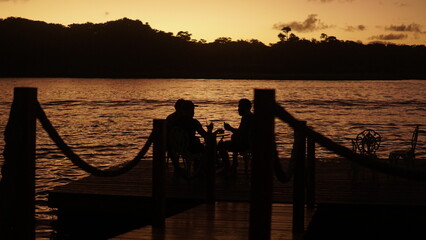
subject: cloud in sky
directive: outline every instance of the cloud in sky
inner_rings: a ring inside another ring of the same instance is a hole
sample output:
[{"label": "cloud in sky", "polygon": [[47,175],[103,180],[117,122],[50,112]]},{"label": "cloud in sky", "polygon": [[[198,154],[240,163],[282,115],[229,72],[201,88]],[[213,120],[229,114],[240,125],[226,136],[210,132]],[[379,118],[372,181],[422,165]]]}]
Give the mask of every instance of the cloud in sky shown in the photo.
[{"label": "cloud in sky", "polygon": [[366,30],[366,26],[364,25],[359,25],[355,26],[349,26],[344,29],[346,31],[351,32],[358,31],[362,31]]},{"label": "cloud in sky", "polygon": [[368,39],[373,40],[399,40],[406,39],[408,37],[407,34],[402,34],[404,33],[398,34],[390,33],[392,34],[384,34],[373,36]]},{"label": "cloud in sky", "polygon": [[402,2],[394,2],[394,4],[400,7],[408,7],[409,5],[409,4]]},{"label": "cloud in sky", "polygon": [[422,25],[414,23],[407,25],[403,24],[399,25],[393,25],[387,26],[386,25],[385,30],[389,31],[406,32],[422,33],[426,33],[424,32],[422,32]]},{"label": "cloud in sky", "polygon": [[284,27],[288,26],[293,30],[291,31],[300,32],[311,32],[324,29],[331,28],[332,26],[324,24],[318,19],[317,14],[310,14],[303,22],[291,21],[293,22],[284,23],[280,23],[274,24],[273,28],[276,29],[280,30]]}]

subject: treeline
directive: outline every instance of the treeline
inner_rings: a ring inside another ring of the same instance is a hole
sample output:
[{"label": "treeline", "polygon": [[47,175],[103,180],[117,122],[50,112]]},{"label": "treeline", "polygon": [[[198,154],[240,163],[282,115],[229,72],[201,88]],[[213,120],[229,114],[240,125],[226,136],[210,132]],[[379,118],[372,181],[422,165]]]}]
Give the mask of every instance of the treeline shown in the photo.
[{"label": "treeline", "polygon": [[277,42],[268,46],[257,40],[242,40],[234,41],[226,37],[219,38],[212,42],[191,39],[191,33],[181,31],[176,35],[151,28],[148,24],[137,20],[123,19],[100,24],[86,23],[66,26],[18,18],[0,19],[0,77],[106,77],[129,78],[160,77],[195,78],[249,78],[272,79],[403,79],[411,78],[426,79],[426,46],[371,44],[366,45],[351,41],[341,41],[334,37],[324,37],[321,41],[300,39],[293,34],[288,37],[282,34],[278,34]]}]

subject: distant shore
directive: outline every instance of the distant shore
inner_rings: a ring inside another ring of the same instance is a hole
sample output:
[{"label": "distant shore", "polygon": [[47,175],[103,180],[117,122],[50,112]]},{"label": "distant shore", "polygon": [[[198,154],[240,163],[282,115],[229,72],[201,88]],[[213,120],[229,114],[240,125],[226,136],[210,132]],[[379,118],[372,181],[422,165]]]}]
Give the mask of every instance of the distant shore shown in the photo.
[{"label": "distant shore", "polygon": [[284,39],[270,45],[266,45],[255,39],[234,41],[229,38],[219,38],[212,42],[196,41],[185,35],[175,35],[151,28],[148,24],[126,18],[102,24],[73,24],[68,27],[14,17],[0,20],[0,34],[8,37],[0,38],[1,55],[0,60],[0,77],[38,77],[61,78],[152,78],[229,79],[298,80],[383,80],[426,79],[426,46],[420,45],[410,46],[378,43],[370,44],[342,40],[332,37],[320,40],[309,40],[296,38]]}]

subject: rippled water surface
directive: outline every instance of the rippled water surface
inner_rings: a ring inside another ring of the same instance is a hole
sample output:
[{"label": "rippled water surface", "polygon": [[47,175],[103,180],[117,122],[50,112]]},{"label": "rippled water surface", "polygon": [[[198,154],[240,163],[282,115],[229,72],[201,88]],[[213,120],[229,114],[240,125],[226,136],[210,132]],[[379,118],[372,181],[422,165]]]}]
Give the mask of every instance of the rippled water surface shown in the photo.
[{"label": "rippled water surface", "polygon": [[[62,137],[84,160],[100,167],[107,167],[132,159],[143,145],[152,128],[152,120],[156,118],[164,118],[173,111],[173,103],[180,98],[192,100],[198,105],[194,116],[204,125],[213,122],[216,127],[223,127],[224,120],[234,126],[238,126],[237,102],[241,98],[253,99],[253,89],[258,88],[276,89],[276,100],[298,119],[307,121],[310,126],[343,145],[350,146],[350,139],[366,128],[372,128],[382,135],[383,141],[378,153],[379,157],[387,157],[390,151],[404,147],[408,147],[414,126],[419,124],[421,129],[426,127],[426,81],[416,80],[392,81],[287,81],[253,80],[153,79],[28,79],[0,79],[0,132],[2,136],[8,118],[14,87],[38,87],[38,98],[47,115]],[[54,210],[47,207],[47,191],[58,185],[82,178],[87,174],[73,166],[54,145],[42,128],[38,124],[37,137],[37,204],[38,238],[49,238],[51,231],[48,223],[55,218]],[[292,131],[284,124],[277,120],[276,130],[280,153],[284,157],[288,156],[292,142]],[[426,152],[426,136],[419,136],[418,151],[420,160],[426,160],[421,154]],[[330,153],[320,148],[317,150],[319,157],[333,157]],[[0,151],[3,152],[4,142],[0,141]],[[4,157],[0,156],[0,165]]]}]

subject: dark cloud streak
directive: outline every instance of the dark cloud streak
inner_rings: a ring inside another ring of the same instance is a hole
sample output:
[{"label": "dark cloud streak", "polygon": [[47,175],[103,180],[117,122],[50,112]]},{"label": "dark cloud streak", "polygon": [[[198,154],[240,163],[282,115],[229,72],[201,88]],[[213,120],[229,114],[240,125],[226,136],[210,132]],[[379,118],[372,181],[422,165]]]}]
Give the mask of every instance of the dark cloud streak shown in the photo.
[{"label": "dark cloud streak", "polygon": [[394,4],[398,6],[399,7],[406,7],[411,6],[409,4],[402,2],[395,2]]},{"label": "dark cloud streak", "polygon": [[385,30],[389,31],[406,32],[423,33],[422,30],[422,25],[414,23],[407,25],[403,24],[399,25],[392,25],[385,27]]},{"label": "dark cloud streak", "polygon": [[356,26],[349,26],[343,30],[350,32],[358,31],[362,31],[366,30],[366,26],[364,25],[360,25]]},{"label": "dark cloud streak", "polygon": [[273,28],[276,29],[280,30],[284,27],[289,27],[293,30],[291,31],[300,32],[311,32],[324,29],[331,28],[331,26],[323,23],[319,20],[316,14],[310,14],[303,22],[291,21],[293,22],[284,23],[280,23],[274,24]]},{"label": "dark cloud streak", "polygon": [[368,39],[373,40],[402,40],[407,38],[408,37],[407,34],[402,34],[404,33],[398,34],[390,33],[392,34],[384,34],[373,36]]}]

